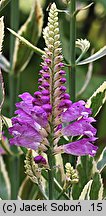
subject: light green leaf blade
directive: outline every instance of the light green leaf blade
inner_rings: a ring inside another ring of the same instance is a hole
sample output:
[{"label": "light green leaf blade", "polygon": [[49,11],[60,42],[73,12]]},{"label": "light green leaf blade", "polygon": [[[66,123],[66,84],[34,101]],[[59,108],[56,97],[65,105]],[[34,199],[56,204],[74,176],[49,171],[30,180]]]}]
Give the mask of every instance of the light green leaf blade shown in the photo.
[{"label": "light green leaf blade", "polygon": [[2,115],[1,117],[3,122],[7,128],[12,127],[12,123],[11,119]]},{"label": "light green leaf blade", "polygon": [[93,180],[90,180],[84,187],[79,198],[79,200],[90,200],[90,196],[89,195],[92,183]]},{"label": "light green leaf blade", "polygon": [[81,51],[81,54],[76,61],[77,65],[78,63],[82,58],[88,50],[90,46],[90,42],[86,39],[82,40],[84,39],[77,39],[76,42],[76,48],[77,46],[80,50],[81,48],[82,53]]},{"label": "light green leaf blade", "polygon": [[92,109],[92,115],[95,117],[99,112],[106,100],[106,81],[104,82],[103,83],[94,93],[88,100],[87,103],[87,107],[91,107]]},{"label": "light green leaf blade", "polygon": [[[35,1],[35,3],[27,20],[21,28],[18,33],[20,36],[25,38],[31,43],[34,45],[36,45],[40,36],[42,31],[43,19],[43,14],[42,9],[40,3],[40,1],[36,0]],[[17,74],[19,71],[23,71],[29,62],[33,53],[30,49],[26,49],[28,48],[22,44],[18,39],[16,39],[15,46],[15,48],[13,58],[13,69]]]},{"label": "light green leaf blade", "polygon": [[105,56],[106,54],[106,46],[105,46],[102,48],[97,52],[86,59],[78,63],[78,65],[82,65],[87,64],[91,62],[93,62]]},{"label": "light green leaf blade", "polygon": [[2,11],[10,1],[11,0],[1,0],[0,5],[0,11]]},{"label": "light green leaf blade", "polygon": [[2,156],[0,156],[0,195],[1,199],[6,200],[6,199],[10,199],[10,190],[11,192],[10,187],[10,182],[6,168],[3,160]]},{"label": "light green leaf blade", "polygon": [[97,163],[97,169],[101,172],[104,168],[106,165],[106,146],[103,150],[103,152],[101,154],[99,159]]}]

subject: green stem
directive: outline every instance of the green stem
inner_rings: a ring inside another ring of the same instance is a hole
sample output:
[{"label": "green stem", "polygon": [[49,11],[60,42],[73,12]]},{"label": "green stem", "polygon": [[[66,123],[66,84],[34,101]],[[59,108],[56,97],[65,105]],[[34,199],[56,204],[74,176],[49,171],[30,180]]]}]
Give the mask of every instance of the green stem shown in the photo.
[{"label": "green stem", "polygon": [[54,195],[54,172],[53,165],[54,167],[53,157],[51,149],[49,149],[48,156],[48,161],[50,168],[48,171],[48,176],[49,190],[49,200],[53,200],[54,196],[53,193]]},{"label": "green stem", "polygon": [[[11,67],[9,75],[9,84],[10,102],[10,116],[14,116],[13,115],[15,108],[15,104],[17,100],[17,96],[19,91],[19,75],[16,75],[14,71],[13,70],[13,56],[15,43],[15,39],[13,35],[11,33],[10,38],[10,63]],[[20,162],[20,158],[16,156],[11,156],[10,160],[9,161],[9,170],[11,185],[11,199],[17,199],[17,197],[19,186],[19,172]],[[11,28],[17,31],[19,26],[19,0],[12,0],[11,3],[11,17],[10,24]],[[15,146],[12,149],[14,153],[18,152],[17,148]]]},{"label": "green stem", "polygon": [[9,174],[11,185],[11,198],[12,200],[16,200],[17,198],[18,191],[19,187],[19,171],[20,163],[19,156],[9,156],[9,165],[8,163],[9,169]]},{"label": "green stem", "polygon": [[76,0],[72,0],[70,4],[70,12],[71,16],[70,23],[70,54],[71,66],[69,76],[70,76],[69,79],[69,92],[71,96],[71,99],[74,103],[75,99],[75,93],[76,95],[75,91],[76,85],[75,87],[76,83],[76,67],[75,63],[76,55],[75,50],[76,34],[76,18],[75,14],[76,8]]},{"label": "green stem", "polygon": [[[10,38],[10,61],[11,67],[9,75],[9,84],[10,100],[10,116],[12,116],[14,112],[15,108],[15,101],[16,103],[19,87],[19,75],[16,75],[14,71],[13,70],[13,55],[14,51],[15,39],[13,35],[11,33]],[[10,24],[11,28],[15,30],[16,31],[18,30],[19,24],[19,0],[12,0],[11,3],[11,17]]]}]

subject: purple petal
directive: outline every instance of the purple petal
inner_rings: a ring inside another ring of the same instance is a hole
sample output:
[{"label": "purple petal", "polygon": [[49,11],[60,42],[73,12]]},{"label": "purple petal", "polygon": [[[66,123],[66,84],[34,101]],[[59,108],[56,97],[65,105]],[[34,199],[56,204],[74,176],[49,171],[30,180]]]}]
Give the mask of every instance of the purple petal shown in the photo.
[{"label": "purple petal", "polygon": [[81,117],[83,111],[84,112],[88,112],[86,113],[91,114],[91,109],[90,108],[86,108],[85,106],[85,102],[81,100],[81,101],[76,102],[72,104],[69,108],[70,109],[68,109],[64,112],[63,112],[61,116],[62,122],[67,122],[65,123],[73,121],[80,117]]},{"label": "purple petal", "polygon": [[17,123],[18,124],[13,125],[13,127],[11,127],[10,126],[9,131],[11,135],[21,138],[20,137],[26,138],[26,142],[29,138],[30,141],[33,140],[37,142],[41,142],[43,138],[42,137],[40,133],[31,126],[29,124],[25,124],[21,125]]},{"label": "purple petal", "polygon": [[95,136],[97,130],[89,123],[89,119],[91,118],[86,119],[88,120],[84,119],[81,119],[67,126],[63,129],[62,130],[63,135],[69,136],[73,136],[86,135],[89,137]]},{"label": "purple petal", "polygon": [[40,145],[40,143],[39,142],[35,142],[31,140],[33,139],[29,140],[29,138],[27,141],[26,137],[15,137],[13,138],[12,138],[8,141],[10,141],[10,145],[14,145],[21,146],[27,148],[34,149],[32,150],[37,150]]},{"label": "purple petal", "polygon": [[73,142],[65,145],[63,147],[65,153],[74,155],[78,156],[89,155],[93,157],[93,155],[94,157],[98,148],[99,147],[95,146],[88,141],[90,140],[85,138],[83,139],[82,139],[78,141]]},{"label": "purple petal", "polygon": [[34,106],[34,107],[31,112],[32,116],[36,122],[42,126],[43,127],[45,127],[46,126],[48,122],[47,118],[47,114],[44,109],[38,106]]}]

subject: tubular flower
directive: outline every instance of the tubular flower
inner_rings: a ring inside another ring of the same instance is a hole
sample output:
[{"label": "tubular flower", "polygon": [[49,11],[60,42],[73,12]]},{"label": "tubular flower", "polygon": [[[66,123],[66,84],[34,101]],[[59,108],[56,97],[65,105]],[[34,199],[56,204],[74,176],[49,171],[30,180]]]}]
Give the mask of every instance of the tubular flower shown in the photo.
[{"label": "tubular flower", "polygon": [[[80,101],[73,103],[70,99],[70,95],[66,92],[66,88],[64,85],[66,82],[64,66],[62,52],[60,40],[59,28],[58,23],[58,14],[57,9],[55,3],[53,3],[50,9],[47,27],[44,30],[44,37],[46,45],[45,53],[42,57],[43,61],[41,64],[41,70],[39,71],[40,77],[38,81],[39,84],[38,91],[34,93],[34,96],[32,96],[28,93],[24,93],[19,96],[22,100],[22,101],[16,104],[17,109],[15,113],[18,116],[12,118],[12,122],[13,126],[9,130],[10,134],[14,137],[10,139],[10,145],[24,146],[24,147],[39,151],[40,149],[40,153],[35,160],[36,163],[41,163],[42,160],[41,151],[51,150],[48,152],[55,153],[60,153],[64,152],[68,154],[79,155],[85,155],[87,154],[93,156],[95,155],[97,148],[92,144],[96,139],[95,137],[96,133],[96,129],[92,126],[92,122],[95,122],[94,118],[89,116],[92,112],[90,108],[86,108],[86,104],[84,101]],[[61,136],[69,136],[69,143],[58,147],[59,141]],[[70,137],[75,137],[76,141],[70,142]]]}]

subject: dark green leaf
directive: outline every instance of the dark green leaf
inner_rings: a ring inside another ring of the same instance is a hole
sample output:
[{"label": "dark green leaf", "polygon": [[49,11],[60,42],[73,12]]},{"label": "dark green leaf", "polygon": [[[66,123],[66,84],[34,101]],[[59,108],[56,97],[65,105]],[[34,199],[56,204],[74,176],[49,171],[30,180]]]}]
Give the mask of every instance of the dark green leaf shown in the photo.
[{"label": "dark green leaf", "polygon": [[2,11],[10,1],[11,0],[1,0],[0,5],[0,11]]},{"label": "dark green leaf", "polygon": [[103,185],[101,177],[102,176],[98,173],[100,172],[96,172],[93,177],[93,181],[91,186],[90,197],[91,200],[102,200],[103,198]]}]

